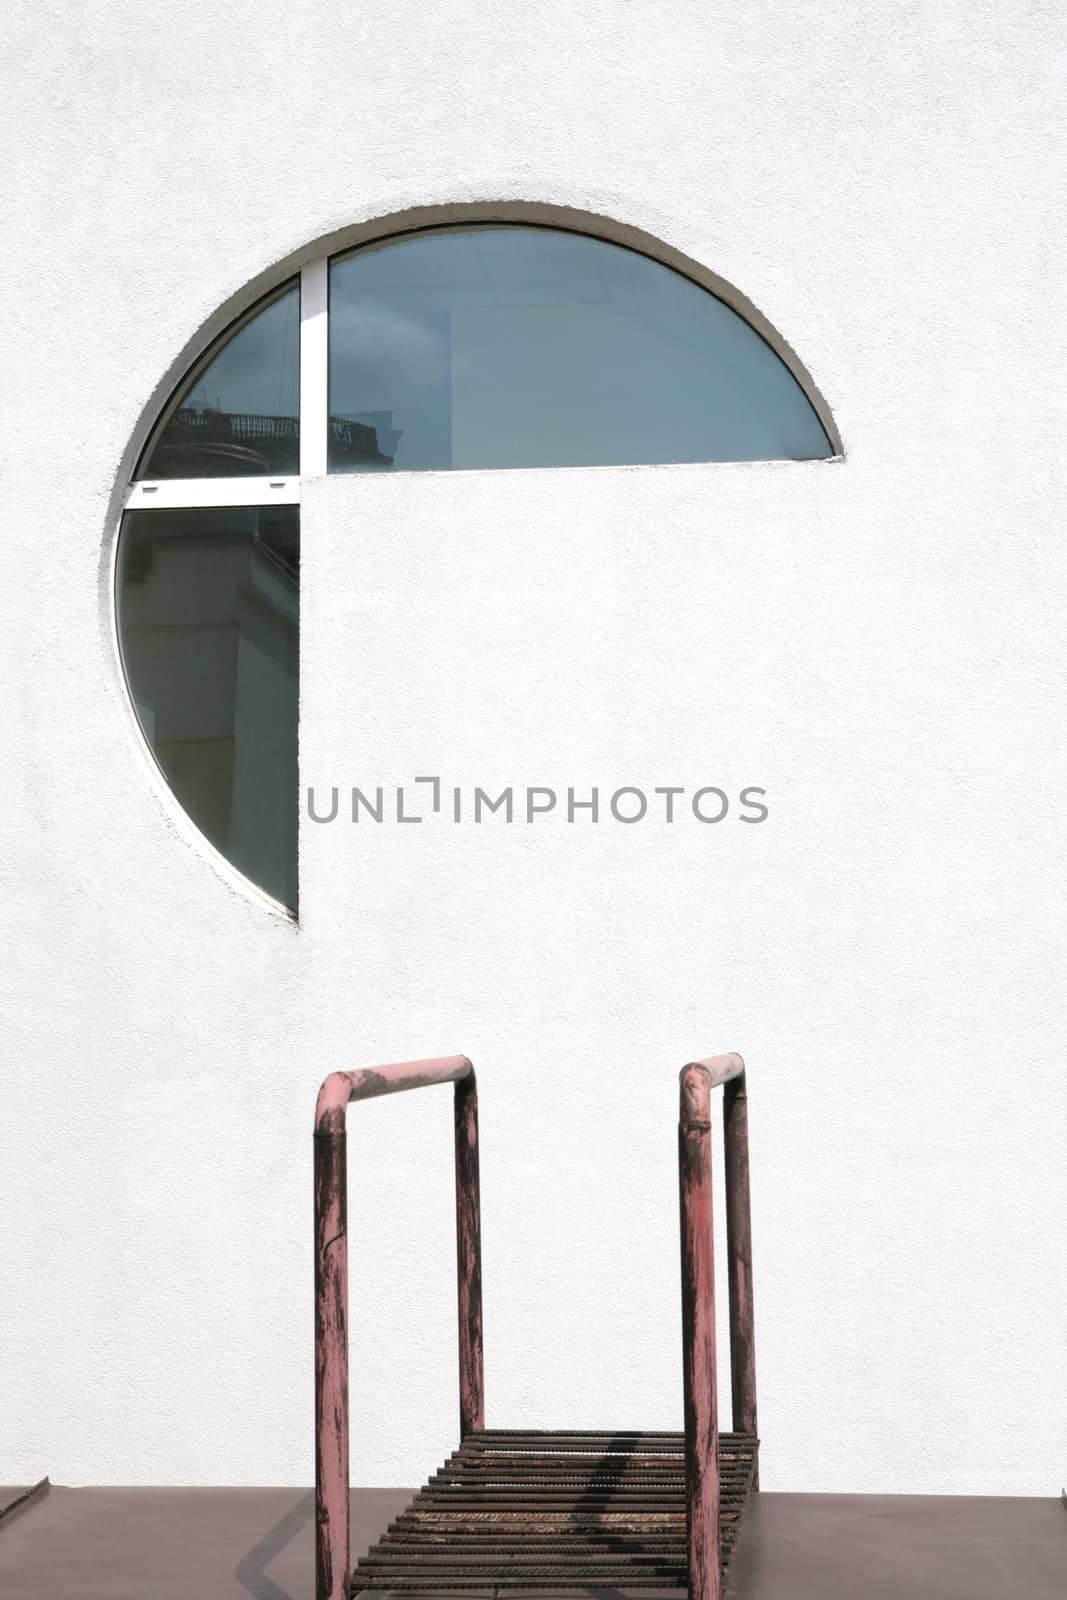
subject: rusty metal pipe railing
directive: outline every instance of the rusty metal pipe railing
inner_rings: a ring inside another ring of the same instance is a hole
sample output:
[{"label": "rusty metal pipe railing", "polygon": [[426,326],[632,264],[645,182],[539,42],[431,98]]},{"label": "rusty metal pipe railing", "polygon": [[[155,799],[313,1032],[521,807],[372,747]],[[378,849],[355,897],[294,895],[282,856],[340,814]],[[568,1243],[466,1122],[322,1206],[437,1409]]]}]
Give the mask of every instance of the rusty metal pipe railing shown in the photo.
[{"label": "rusty metal pipe railing", "polygon": [[733,1420],[734,1431],[756,1435],[756,1398],[745,1072],[742,1057],[733,1054],[687,1064],[680,1074],[679,1179],[680,1186],[687,1539],[689,1600],[721,1600],[718,1434],[714,1258],[711,1164],[711,1091],[724,1085],[724,1130]]},{"label": "rusty metal pipe railing", "polygon": [[[734,1431],[758,1437],[755,1356],[754,1305],[749,1167],[747,1078],[743,1067],[739,1074],[724,1084],[723,1117],[731,1366],[732,1420]],[[758,1489],[758,1460],[752,1488]]]},{"label": "rusty metal pipe railing", "polygon": [[332,1073],[324,1082],[318,1097],[315,1121],[315,1380],[316,1406],[316,1600],[348,1600],[350,1578],[349,1483],[347,1215],[346,1112],[349,1102],[441,1083],[454,1082],[460,1411],[461,1437],[484,1426],[477,1095],[474,1067],[464,1056],[387,1065],[366,1071]]}]

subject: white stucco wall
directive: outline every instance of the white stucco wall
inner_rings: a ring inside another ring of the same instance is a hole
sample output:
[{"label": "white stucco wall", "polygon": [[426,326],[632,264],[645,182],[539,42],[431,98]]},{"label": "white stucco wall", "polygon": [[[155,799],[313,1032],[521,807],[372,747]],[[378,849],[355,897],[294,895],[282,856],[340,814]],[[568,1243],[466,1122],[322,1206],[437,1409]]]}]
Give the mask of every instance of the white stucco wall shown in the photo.
[{"label": "white stucco wall", "polygon": [[[1053,468],[1064,414],[1053,295],[1063,236],[1051,100],[1062,29],[1052,5],[566,4],[187,4],[178,23],[129,1],[16,7],[3,72],[9,154],[3,312],[4,654],[0,1124],[0,1482],[308,1483],[311,1476],[310,1124],[316,1084],[335,1067],[464,1049],[481,1069],[488,1420],[537,1425],[680,1425],[674,1153],[677,1067],[692,1054],[739,1048],[750,1064],[762,1473],[765,1488],[1048,1494],[1064,1477],[1065,1224],[1060,797],[1063,571]],[[772,814],[762,826],[303,827],[299,930],[231,882],[161,788],[129,712],[113,646],[108,571],[122,469],[148,403],[218,309],[329,234],[410,207],[500,199],[573,207],[647,230],[738,287],[794,347],[834,411],[847,459],[831,463],[369,477],[310,484],[303,509],[301,754],[304,782],[375,785],[438,772],[449,783],[764,785]],[[354,1482],[415,1482],[451,1443],[455,1407],[448,1094],[438,1092],[370,1104],[351,1116]]]}]

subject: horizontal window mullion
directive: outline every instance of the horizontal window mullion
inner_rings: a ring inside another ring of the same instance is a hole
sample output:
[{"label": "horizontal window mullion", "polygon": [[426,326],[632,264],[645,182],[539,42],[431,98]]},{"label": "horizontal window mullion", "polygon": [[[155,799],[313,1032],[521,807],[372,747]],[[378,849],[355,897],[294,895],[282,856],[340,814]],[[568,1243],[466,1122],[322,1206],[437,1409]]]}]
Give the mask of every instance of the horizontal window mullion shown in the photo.
[{"label": "horizontal window mullion", "polygon": [[271,477],[203,478],[143,480],[130,484],[125,503],[126,509],[139,511],[161,508],[261,506],[270,504],[291,505],[300,503],[301,485],[299,477],[291,476]]}]

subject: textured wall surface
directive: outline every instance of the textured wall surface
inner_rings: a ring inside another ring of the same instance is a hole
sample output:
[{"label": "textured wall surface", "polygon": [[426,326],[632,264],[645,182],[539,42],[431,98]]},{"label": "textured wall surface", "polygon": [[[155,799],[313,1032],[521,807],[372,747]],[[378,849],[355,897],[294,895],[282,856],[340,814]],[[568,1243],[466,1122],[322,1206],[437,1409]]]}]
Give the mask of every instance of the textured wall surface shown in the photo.
[{"label": "textured wall surface", "polygon": [[[1063,240],[1051,99],[1062,28],[1053,5],[589,3],[186,4],[175,22],[140,0],[14,6],[3,68],[7,134],[2,342],[4,519],[3,680],[4,1055],[0,1070],[0,1482],[305,1484],[312,1476],[310,1170],[313,1092],[331,1068],[463,1049],[481,1069],[488,1420],[551,1426],[681,1425],[675,1124],[677,1069],[690,1055],[739,1048],[750,1062],[760,1403],[766,1488],[1047,1494],[1063,1481],[1065,1172],[1060,850],[1063,560],[1053,481],[1065,399],[1053,307]],[[108,571],[121,485],[146,408],[218,310],[326,235],[409,207],[506,199],[577,208],[645,229],[739,287],[796,350],[834,412],[846,459],[828,463],[372,477],[310,484],[304,507],[301,756],[305,784],[391,785],[434,772],[451,784],[766,786],[766,823],[385,827],[303,823],[299,929],[234,883],[179,813],[142,748],[116,664]],[[415,1482],[451,1442],[455,1400],[448,1093],[430,1092],[358,1108],[351,1120],[354,1482]]]}]

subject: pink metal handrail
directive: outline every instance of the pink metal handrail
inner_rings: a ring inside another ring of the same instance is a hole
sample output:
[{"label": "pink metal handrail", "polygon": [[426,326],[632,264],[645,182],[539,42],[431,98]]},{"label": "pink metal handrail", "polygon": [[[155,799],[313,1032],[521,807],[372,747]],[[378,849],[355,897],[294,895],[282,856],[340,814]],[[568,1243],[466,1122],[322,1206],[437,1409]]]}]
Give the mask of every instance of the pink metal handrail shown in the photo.
[{"label": "pink metal handrail", "polygon": [[746,1081],[742,1057],[732,1054],[687,1064],[680,1074],[679,1158],[681,1226],[682,1297],[689,1600],[721,1600],[721,1580],[715,1294],[711,1160],[711,1090],[724,1086],[723,1111],[729,1289],[733,1430],[755,1436],[757,1431]]},{"label": "pink metal handrail", "polygon": [[[474,1069],[466,1057],[458,1056],[330,1075],[320,1088],[315,1119],[316,1523],[316,1600],[348,1600],[350,1579],[347,1306],[346,1110],[348,1102],[439,1083],[454,1083],[461,1439],[484,1427],[477,1097]],[[757,1436],[746,1077],[742,1057],[732,1054],[689,1063],[680,1074],[679,1157],[687,1537],[689,1600],[721,1600],[715,1293],[711,1162],[711,1091],[722,1085],[733,1422],[734,1432]]]},{"label": "pink metal handrail", "polygon": [[460,1414],[461,1438],[484,1426],[477,1096],[474,1068],[464,1056],[387,1065],[366,1071],[332,1073],[319,1091],[315,1120],[315,1375],[316,1404],[316,1600],[348,1600],[350,1572],[349,1485],[347,1213],[346,1112],[349,1102],[446,1082],[454,1082]]}]

